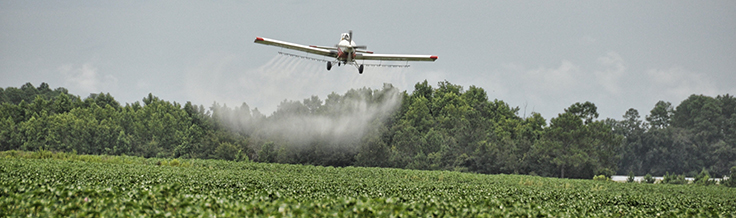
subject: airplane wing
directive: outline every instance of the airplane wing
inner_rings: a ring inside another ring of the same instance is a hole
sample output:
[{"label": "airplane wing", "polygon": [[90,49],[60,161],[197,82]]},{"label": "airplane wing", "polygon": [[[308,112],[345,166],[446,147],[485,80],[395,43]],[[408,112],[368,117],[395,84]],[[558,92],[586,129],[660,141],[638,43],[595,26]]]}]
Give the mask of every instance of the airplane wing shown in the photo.
[{"label": "airplane wing", "polygon": [[321,48],[307,46],[293,43],[276,40],[267,38],[257,37],[253,43],[256,43],[281,47],[289,49],[301,51],[314,54],[332,57],[334,57],[337,55],[337,51],[333,51]]},{"label": "airplane wing", "polygon": [[309,47],[322,49],[329,50],[337,50],[337,47],[333,47],[323,46],[310,45]]},{"label": "airplane wing", "polygon": [[374,60],[397,61],[434,61],[439,57],[432,55],[415,55],[393,54],[381,54],[361,53],[357,53],[354,59],[359,60]]}]

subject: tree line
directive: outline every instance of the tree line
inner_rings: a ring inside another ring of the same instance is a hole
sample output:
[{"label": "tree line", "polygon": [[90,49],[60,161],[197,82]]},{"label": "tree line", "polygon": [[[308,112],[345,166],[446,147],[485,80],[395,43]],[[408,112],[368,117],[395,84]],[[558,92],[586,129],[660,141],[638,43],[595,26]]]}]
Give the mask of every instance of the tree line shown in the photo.
[{"label": "tree line", "polygon": [[389,84],[380,89],[352,89],[341,95],[334,92],[322,100],[315,96],[299,101],[282,101],[271,115],[265,115],[245,104],[232,108],[215,102],[209,107],[165,101],[150,94],[139,102],[120,104],[109,94],[92,94],[85,98],[70,94],[63,88],[51,89],[46,82],[37,87],[27,83],[20,87],[0,88],[0,150],[44,150],[74,152],[86,154],[129,155],[147,157],[216,159],[320,165],[386,167],[431,170],[450,170],[494,174],[524,174],[568,178],[591,178],[595,175],[634,174],[667,175],[671,173],[694,175],[707,169],[715,178],[729,174],[729,168],[736,165],[736,99],[728,94],[715,97],[692,95],[677,106],[660,100],[643,120],[636,109],[626,110],[622,120],[598,119],[597,107],[591,102],[575,103],[548,121],[537,113],[521,117],[518,109],[498,99],[490,100],[484,89],[475,86],[463,87],[443,80],[434,87],[425,81],[416,84],[413,92],[400,91]]}]

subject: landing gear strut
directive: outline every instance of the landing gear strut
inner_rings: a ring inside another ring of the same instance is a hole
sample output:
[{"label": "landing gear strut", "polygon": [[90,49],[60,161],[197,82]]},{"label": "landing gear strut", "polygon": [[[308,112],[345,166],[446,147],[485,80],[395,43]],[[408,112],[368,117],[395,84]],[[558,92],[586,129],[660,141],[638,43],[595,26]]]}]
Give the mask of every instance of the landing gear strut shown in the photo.
[{"label": "landing gear strut", "polygon": [[328,71],[331,70],[332,66],[332,63],[328,61],[327,64],[327,69]]}]

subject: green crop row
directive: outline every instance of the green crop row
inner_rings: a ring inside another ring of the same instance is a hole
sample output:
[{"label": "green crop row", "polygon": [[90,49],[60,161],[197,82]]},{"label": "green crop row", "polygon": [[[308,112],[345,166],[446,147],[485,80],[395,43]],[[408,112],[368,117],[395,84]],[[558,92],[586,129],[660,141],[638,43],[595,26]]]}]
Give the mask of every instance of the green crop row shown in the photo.
[{"label": "green crop row", "polygon": [[32,159],[8,155],[0,157],[0,217],[19,216],[152,216],[156,217],[181,216],[272,216],[323,217],[327,216],[348,217],[385,217],[490,216],[578,217],[599,216],[686,216],[693,215],[733,217],[736,210],[736,189],[714,186],[688,186],[620,183],[601,181],[561,179],[514,175],[485,175],[454,172],[348,167],[343,168],[202,160],[185,160],[189,167],[176,167],[160,164],[161,160],[113,161],[104,162],[54,158]]}]

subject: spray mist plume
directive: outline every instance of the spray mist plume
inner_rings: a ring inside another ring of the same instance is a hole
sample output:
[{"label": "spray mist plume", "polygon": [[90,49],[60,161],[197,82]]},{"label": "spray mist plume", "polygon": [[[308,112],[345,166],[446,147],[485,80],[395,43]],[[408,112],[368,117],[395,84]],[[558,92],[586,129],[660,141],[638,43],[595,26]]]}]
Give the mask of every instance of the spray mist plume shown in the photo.
[{"label": "spray mist plume", "polygon": [[262,115],[257,109],[251,110],[247,104],[231,109],[225,107],[213,108],[213,115],[219,119],[221,123],[235,131],[251,137],[249,142],[257,151],[263,144],[271,142],[288,149],[300,151],[306,149],[315,149],[349,153],[357,152],[359,144],[366,134],[380,127],[396,110],[400,105],[403,94],[390,84],[384,84],[383,89],[375,90],[369,88],[351,89],[343,95],[332,93],[323,101],[316,96],[299,101],[289,101],[285,100],[279,104],[277,110],[269,116]]}]

